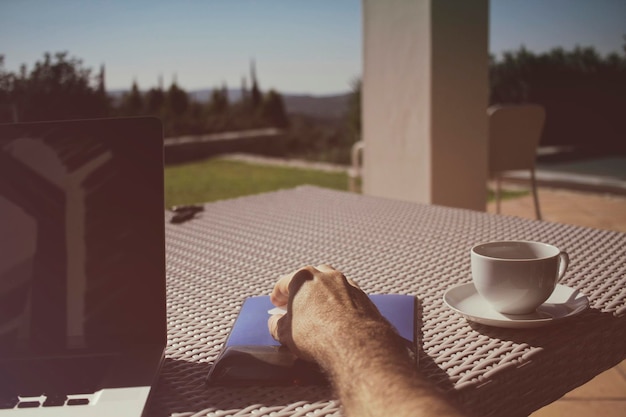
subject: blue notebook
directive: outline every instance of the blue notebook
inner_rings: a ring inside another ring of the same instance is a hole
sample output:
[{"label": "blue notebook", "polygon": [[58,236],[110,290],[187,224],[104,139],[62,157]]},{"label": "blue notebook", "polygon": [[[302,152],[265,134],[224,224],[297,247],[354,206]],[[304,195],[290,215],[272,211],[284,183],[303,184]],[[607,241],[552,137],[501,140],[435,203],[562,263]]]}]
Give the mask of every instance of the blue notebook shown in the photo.
[{"label": "blue notebook", "polygon": [[[327,380],[316,364],[299,359],[286,348],[273,339],[268,330],[267,321],[269,317],[268,310],[274,308],[268,296],[248,297],[243,304],[224,347],[220,355],[207,376],[207,384],[244,386],[257,385],[299,385],[326,384]],[[380,294],[369,296],[381,313],[395,328],[415,357],[417,343],[415,327],[417,307],[417,298],[409,295],[391,294]]]}]

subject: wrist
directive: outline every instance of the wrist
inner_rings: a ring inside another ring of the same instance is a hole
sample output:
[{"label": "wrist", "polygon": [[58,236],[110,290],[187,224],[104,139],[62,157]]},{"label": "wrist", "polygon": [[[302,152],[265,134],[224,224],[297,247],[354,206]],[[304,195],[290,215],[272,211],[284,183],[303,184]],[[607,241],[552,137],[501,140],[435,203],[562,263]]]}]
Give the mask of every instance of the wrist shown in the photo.
[{"label": "wrist", "polygon": [[342,319],[332,325],[327,337],[320,345],[314,356],[319,365],[334,378],[340,378],[346,375],[356,373],[364,369],[382,367],[401,368],[403,373],[408,371],[415,372],[415,364],[409,353],[404,339],[400,337],[388,321],[383,318],[369,318],[355,317]]},{"label": "wrist", "polygon": [[416,365],[404,342],[391,325],[384,320],[363,320],[353,324],[343,333],[345,339],[339,339],[320,364],[330,377],[332,383],[342,402],[345,414],[350,417],[357,416],[361,417],[370,416],[391,415],[401,417],[429,416],[433,415],[448,416],[460,415],[423,376],[417,372]]}]

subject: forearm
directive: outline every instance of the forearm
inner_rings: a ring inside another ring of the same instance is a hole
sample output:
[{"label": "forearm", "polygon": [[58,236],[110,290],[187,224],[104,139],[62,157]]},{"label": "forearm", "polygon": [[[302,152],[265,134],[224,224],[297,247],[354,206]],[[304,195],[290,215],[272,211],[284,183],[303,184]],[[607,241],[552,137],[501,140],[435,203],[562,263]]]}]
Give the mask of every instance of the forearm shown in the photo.
[{"label": "forearm", "polygon": [[452,417],[462,416],[418,374],[403,341],[365,293],[338,271],[326,264],[316,267],[305,267],[291,274],[281,277],[272,292],[272,302],[278,306],[288,304],[289,312],[280,318],[273,316],[268,321],[269,330],[275,339],[286,345],[301,358],[316,361],[327,373],[342,403],[346,415],[350,417],[380,417],[384,416],[405,417],[435,416]]},{"label": "forearm", "polygon": [[424,378],[416,372],[414,365],[400,339],[388,324],[378,321],[350,322],[350,336],[328,350],[329,354],[317,360],[328,373],[343,405],[345,413],[348,417],[383,416],[391,415],[400,417],[439,416],[462,416],[459,412],[440,396]]}]

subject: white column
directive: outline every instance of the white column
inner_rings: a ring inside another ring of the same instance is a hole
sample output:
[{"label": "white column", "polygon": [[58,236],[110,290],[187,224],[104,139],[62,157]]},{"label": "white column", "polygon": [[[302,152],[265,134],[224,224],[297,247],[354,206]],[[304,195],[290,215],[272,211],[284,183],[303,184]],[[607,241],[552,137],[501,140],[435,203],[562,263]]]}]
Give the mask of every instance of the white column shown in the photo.
[{"label": "white column", "polygon": [[485,210],[487,169],[488,41],[488,0],[464,0],[363,0],[363,97],[362,110],[364,151],[364,192],[370,195],[480,210]]}]

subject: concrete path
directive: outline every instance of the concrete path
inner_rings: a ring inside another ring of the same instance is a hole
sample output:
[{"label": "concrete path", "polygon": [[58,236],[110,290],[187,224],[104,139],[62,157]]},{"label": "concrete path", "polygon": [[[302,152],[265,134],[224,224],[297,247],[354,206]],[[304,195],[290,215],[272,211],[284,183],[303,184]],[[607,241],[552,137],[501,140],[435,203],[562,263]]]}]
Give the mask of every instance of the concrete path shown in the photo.
[{"label": "concrete path", "polygon": [[344,165],[295,159],[273,157],[241,153],[231,153],[233,154],[221,155],[220,158],[256,164],[282,166],[306,169],[311,169],[329,172],[347,172],[348,167]]},{"label": "concrete path", "polygon": [[[560,189],[539,187],[539,202],[543,220],[548,221],[626,232],[626,197],[603,193],[583,192]],[[524,197],[501,201],[501,214],[529,218],[534,218],[534,206],[532,195],[528,194]],[[496,213],[495,203],[490,203],[487,208],[487,212]]]}]

